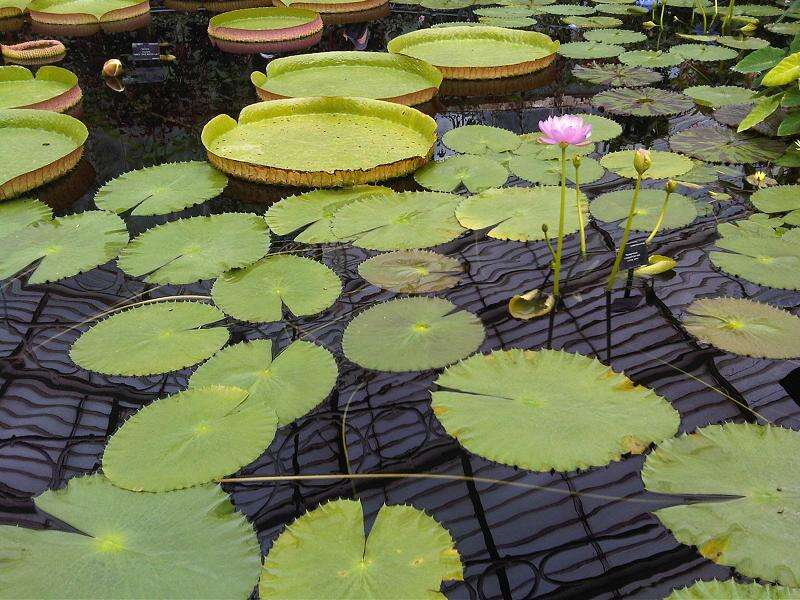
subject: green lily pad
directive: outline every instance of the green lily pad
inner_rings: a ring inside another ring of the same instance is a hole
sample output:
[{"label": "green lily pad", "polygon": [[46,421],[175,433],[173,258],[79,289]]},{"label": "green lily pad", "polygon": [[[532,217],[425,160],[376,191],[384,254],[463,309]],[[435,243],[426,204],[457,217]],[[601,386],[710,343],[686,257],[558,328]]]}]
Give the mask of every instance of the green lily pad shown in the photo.
[{"label": "green lily pad", "polygon": [[638,14],[646,14],[648,11],[642,7],[618,4],[597,3],[595,6],[598,13],[608,15],[615,15],[628,16]]},{"label": "green lily pad", "polygon": [[729,48],[707,44],[681,44],[670,47],[669,52],[676,55],[685,60],[705,62],[709,62],[731,60],[737,58],[738,54],[735,50]]},{"label": "green lily pad", "polygon": [[708,500],[660,509],[654,513],[681,543],[696,546],[703,556],[717,563],[733,567],[743,575],[794,587],[800,586],[800,555],[795,551],[800,529],[800,480],[796,476],[800,470],[800,433],[769,425],[726,423],[702,428],[695,433],[664,441],[645,461],[642,476],[646,489],[658,493],[685,495],[709,495]]},{"label": "green lily pad", "polygon": [[[643,179],[661,179],[680,176],[690,171],[694,166],[693,161],[685,156],[676,153],[651,150],[652,166],[643,175]],[[633,165],[635,150],[624,150],[607,154],[601,158],[600,163],[607,169],[614,172],[623,177],[635,179],[637,175]]]},{"label": "green lily pad", "polygon": [[717,182],[721,177],[741,177],[741,172],[739,168],[718,164],[705,163],[701,161],[694,161],[694,166],[690,171],[680,176],[680,182],[693,183],[700,184]]},{"label": "green lily pad", "polygon": [[417,0],[413,3],[418,4],[423,7],[433,10],[459,10],[471,7],[476,3],[471,0]]},{"label": "green lily pad", "polygon": [[1,238],[39,222],[48,221],[52,219],[52,212],[49,206],[36,199],[30,198],[17,198],[19,199],[9,200],[0,203],[0,238]]},{"label": "green lily pad", "polygon": [[530,17],[479,17],[479,23],[483,25],[508,28],[511,29],[522,29],[534,26],[537,22],[536,20]]},{"label": "green lily pad", "polygon": [[[486,235],[496,239],[523,241],[538,241],[546,239],[541,225],[548,225],[548,237],[552,238],[557,236],[560,206],[560,186],[539,186],[531,188],[518,187],[486,190],[480,194],[465,199],[458,207],[456,214],[461,224],[470,229],[476,230],[491,228]],[[579,227],[574,190],[567,190],[567,207],[564,224],[565,235],[576,232]],[[585,196],[581,207],[585,210]]]},{"label": "green lily pad", "polygon": [[800,357],[800,318],[785,310],[766,304],[745,299],[729,298],[696,299],[685,310],[686,314],[683,319],[684,328],[691,334],[704,342],[731,353],[753,357],[777,359]]},{"label": "green lily pad", "polygon": [[430,162],[415,173],[414,178],[421,186],[427,189],[442,192],[453,192],[463,185],[470,193],[476,193],[488,188],[502,186],[508,178],[508,172],[502,164],[484,156],[470,155],[461,155],[451,156],[439,161]]},{"label": "green lily pad", "polygon": [[766,47],[749,53],[735,65],[730,70],[741,73],[758,73],[771,68],[777,64],[786,55],[786,51],[778,48]]},{"label": "green lily pad", "polygon": [[172,284],[185,284],[214,277],[230,269],[243,267],[257,261],[267,253],[270,243],[267,225],[263,217],[254,214],[234,213],[223,213],[207,216],[201,216],[178,220],[151,228],[134,239],[123,249],[118,261],[119,268],[132,276],[141,277],[149,283]]},{"label": "green lily pad", "polygon": [[259,597],[295,600],[314,598],[373,598],[388,595],[399,598],[437,598],[443,581],[463,579],[460,556],[448,531],[424,512],[407,505],[381,506],[367,538],[361,501],[340,499],[322,505],[296,520],[274,542],[267,556],[259,585]]},{"label": "green lily pad", "polygon": [[767,213],[778,213],[792,211],[800,208],[800,185],[795,184],[793,185],[782,185],[762,188],[753,193],[750,198],[751,203],[755,206],[757,210]]},{"label": "green lily pad", "polygon": [[734,6],[733,14],[738,15],[744,15],[754,17],[764,17],[777,16],[783,14],[783,9],[776,6],[753,4],[742,4]]},{"label": "green lily pad", "polygon": [[765,29],[775,34],[793,36],[800,34],[800,21],[796,21],[794,22],[790,22],[772,23],[765,25]]},{"label": "green lily pad", "polygon": [[72,478],[64,489],[46,491],[36,498],[37,508],[72,527],[74,532],[55,530],[35,530],[12,526],[0,526],[0,539],[3,549],[3,570],[0,581],[5,592],[17,598],[173,598],[186,597],[215,599],[248,597],[257,582],[260,569],[260,549],[254,529],[235,508],[219,486],[203,486],[160,494],[136,493],[113,486],[102,474]]},{"label": "green lily pad", "polygon": [[786,144],[782,141],[745,133],[737,133],[729,129],[714,127],[694,127],[679,132],[669,138],[670,146],[675,151],[709,162],[741,164],[753,164],[763,162],[773,162],[782,155],[786,148]]},{"label": "green lily pad", "polygon": [[718,600],[724,598],[743,600],[789,600],[797,597],[797,591],[783,586],[772,586],[755,583],[738,583],[732,580],[721,581],[713,580],[711,581],[700,581],[688,587],[674,590],[665,600]]},{"label": "green lily pad", "polygon": [[509,130],[485,125],[466,125],[449,130],[442,137],[442,143],[455,152],[471,154],[485,154],[491,152],[499,152],[515,150],[521,143],[519,136]]},{"label": "green lily pad", "polygon": [[475,15],[496,18],[508,18],[531,17],[535,14],[535,9],[525,7],[509,6],[494,6],[492,7],[488,7],[476,9],[473,11]]},{"label": "green lily pad", "polygon": [[[541,160],[561,160],[561,146],[537,142],[542,133],[538,132],[523,134],[519,136],[523,143],[512,152],[516,155],[537,157]],[[595,143],[590,143],[584,146],[568,146],[566,154],[567,161],[571,161],[575,155],[585,156],[595,151]]]},{"label": "green lily pad", "polygon": [[635,50],[625,52],[618,57],[619,61],[626,65],[637,67],[660,68],[677,66],[681,64],[684,60],[680,55],[666,51],[642,50]]},{"label": "green lily pad", "polygon": [[212,298],[222,311],[239,320],[256,323],[280,321],[283,317],[283,305],[295,316],[305,316],[317,314],[330,307],[341,294],[342,286],[340,279],[330,268],[312,259],[286,254],[280,254],[266,257],[245,268],[226,272],[215,281],[212,290]]},{"label": "green lily pad", "polygon": [[[140,3],[136,0],[33,0],[28,6],[28,10],[44,15],[39,20],[47,23],[53,17],[49,15],[68,15],[67,19],[77,17],[79,24],[81,17],[91,15],[98,21],[112,21],[122,19],[112,13],[133,9]],[[112,12],[111,18],[107,15]]]},{"label": "green lily pad", "polygon": [[615,57],[624,52],[623,46],[617,46],[598,42],[588,41],[565,43],[559,46],[558,53],[568,58],[579,59],[591,59]]},{"label": "green lily pad", "polygon": [[648,87],[641,87],[637,88],[618,88],[606,90],[595,95],[591,101],[592,105],[615,114],[639,116],[644,117],[672,115],[678,114],[692,109],[694,105],[691,99],[680,93]]},{"label": "green lily pad", "polygon": [[[613,223],[627,218],[630,208],[633,193],[633,189],[622,189],[602,194],[593,200],[588,208],[594,217],[604,222]],[[638,198],[637,207],[631,226],[634,231],[652,231],[656,224],[666,194],[663,190],[653,189],[641,189]],[[683,227],[694,221],[698,214],[694,199],[680,194],[674,193],[670,195],[666,213],[660,229],[665,230]]]},{"label": "green lily pad", "polygon": [[318,405],[327,397],[335,385],[338,374],[336,362],[332,354],[320,345],[300,340],[294,342],[273,358],[272,341],[259,339],[226,347],[200,366],[190,378],[188,384],[190,388],[202,388],[208,386],[232,386],[249,392],[248,403],[255,401],[266,405],[277,414],[277,423],[280,428],[301,417]]},{"label": "green lily pad", "polygon": [[800,290],[800,244],[793,240],[778,236],[774,229],[768,224],[752,220],[741,220],[734,223],[723,223],[718,226],[718,232],[721,237],[716,241],[717,248],[728,252],[711,252],[710,257],[712,263],[724,272],[747,280],[757,284],[780,289]]},{"label": "green lily pad", "polygon": [[205,162],[192,161],[181,163],[169,163],[124,173],[101,187],[95,197],[95,203],[100,209],[118,213],[124,213],[130,211],[132,216],[141,216],[171,213],[203,202],[221,194],[227,183],[227,177]]},{"label": "green lily pad", "polygon": [[605,141],[613,139],[622,134],[622,126],[612,119],[597,115],[582,113],[578,113],[573,116],[580,117],[584,122],[592,125],[591,140],[595,142]]},{"label": "green lily pad", "polygon": [[421,250],[405,250],[378,255],[360,263],[358,270],[360,276],[373,285],[399,293],[426,293],[440,291],[455,286],[463,273],[463,268],[458,260],[432,252]]},{"label": "green lily pad", "polygon": [[336,210],[356,200],[376,195],[388,196],[394,193],[389,187],[363,185],[339,189],[321,189],[287,197],[270,206],[266,214],[266,221],[271,231],[279,235],[285,235],[301,230],[294,238],[295,241],[310,244],[328,243],[341,241],[333,233],[331,226],[333,216]]},{"label": "green lily pad", "polygon": [[[534,183],[545,185],[560,185],[560,161],[545,161],[530,155],[516,156],[509,160],[508,166],[512,173],[521,179]],[[594,182],[602,178],[606,171],[596,160],[589,158],[583,158],[579,172],[581,184]],[[570,160],[567,166],[567,180],[574,183],[575,175],[575,169]]]},{"label": "green lily pad", "polygon": [[79,366],[87,370],[112,375],[145,376],[178,370],[195,364],[207,358],[224,346],[228,339],[229,333],[225,327],[205,327],[223,319],[225,315],[213,306],[197,302],[165,302],[141,306],[116,313],[93,326],[79,337],[70,349],[70,358]]},{"label": "green lily pad", "polygon": [[583,37],[587,40],[602,43],[618,45],[637,43],[644,41],[648,38],[640,32],[633,31],[622,29],[600,29],[585,32]]},{"label": "green lily pad", "polygon": [[719,36],[716,40],[718,43],[728,47],[740,50],[754,50],[769,47],[769,41],[756,37],[745,37],[723,36]]},{"label": "green lily pad", "polygon": [[563,23],[584,29],[599,28],[615,28],[620,26],[624,23],[620,19],[604,16],[593,16],[589,17],[579,16],[569,16],[561,19]]},{"label": "green lily pad", "polygon": [[208,483],[237,471],[260,456],[274,437],[277,427],[277,416],[274,409],[261,398],[251,398],[245,389],[217,385],[192,389],[156,401],[140,410],[125,422],[109,440],[103,456],[103,473],[114,485],[134,491],[163,492]]},{"label": "green lily pad", "polygon": [[376,196],[359,200],[351,203],[338,210],[333,217],[333,232],[338,238],[351,240],[355,246],[373,250],[394,250],[432,247],[452,240],[460,236],[464,231],[455,218],[455,208],[462,198],[453,194],[434,192],[403,192],[387,197]]},{"label": "green lily pad", "polygon": [[87,211],[82,213],[36,222],[0,237],[0,280],[12,277],[38,261],[28,278],[28,284],[40,284],[76,275],[103,264],[115,258],[128,242],[128,233],[124,222],[116,215],[103,211]]},{"label": "green lily pad", "polygon": [[695,100],[696,103],[702,106],[717,107],[751,102],[756,92],[748,89],[736,86],[717,86],[702,85],[689,87],[683,90],[684,94]]},{"label": "green lily pad", "polygon": [[[627,453],[642,454],[650,444],[672,436],[678,431],[679,415],[668,402],[649,389],[638,385],[595,359],[562,351],[546,350],[534,351],[514,349],[474,356],[447,369],[435,382],[440,390],[432,392],[432,410],[444,427],[469,451],[493,461],[535,471],[568,471],[606,465]],[[570,415],[568,422],[563,419],[565,413]]]},{"label": "green lily pad", "polygon": [[[9,65],[0,67],[0,109],[8,109],[30,107],[63,112],[73,106],[80,100],[81,94],[77,76],[69,70],[59,67],[48,65],[39,68],[35,75],[26,67],[18,65]],[[77,99],[69,99],[67,94],[72,90]]]},{"label": "green lily pad", "polygon": [[393,372],[416,371],[441,368],[468,356],[477,350],[486,336],[480,319],[471,313],[461,310],[454,304],[445,299],[426,297],[413,297],[392,300],[372,307],[358,314],[348,325],[343,335],[342,346],[345,356],[351,361],[365,368]]},{"label": "green lily pad", "polygon": [[660,73],[646,68],[629,66],[615,63],[592,63],[586,66],[578,65],[572,69],[572,74],[579,79],[600,85],[605,85],[613,87],[637,87],[646,86],[661,81],[662,77]]},{"label": "green lily pad", "polygon": [[537,10],[537,13],[544,14],[566,16],[592,15],[597,11],[594,7],[578,5],[579,4],[554,4],[552,5],[543,6]]}]

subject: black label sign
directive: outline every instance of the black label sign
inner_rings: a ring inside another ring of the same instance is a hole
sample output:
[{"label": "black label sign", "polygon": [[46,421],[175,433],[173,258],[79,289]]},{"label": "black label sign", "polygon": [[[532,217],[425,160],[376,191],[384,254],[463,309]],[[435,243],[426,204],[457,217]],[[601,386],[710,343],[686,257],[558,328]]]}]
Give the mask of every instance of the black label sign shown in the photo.
[{"label": "black label sign", "polygon": [[644,239],[635,241],[631,241],[626,245],[620,266],[621,270],[633,269],[648,264],[648,250]]},{"label": "black label sign", "polygon": [[132,43],[132,53],[131,58],[135,61],[155,61],[159,60],[160,51],[158,43]]}]

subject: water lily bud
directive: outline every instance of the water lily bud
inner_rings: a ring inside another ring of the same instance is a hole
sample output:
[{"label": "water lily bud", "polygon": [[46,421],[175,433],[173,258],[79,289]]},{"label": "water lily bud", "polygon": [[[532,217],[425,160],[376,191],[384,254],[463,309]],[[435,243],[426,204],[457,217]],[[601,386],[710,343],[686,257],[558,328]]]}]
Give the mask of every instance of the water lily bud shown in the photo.
[{"label": "water lily bud", "polygon": [[548,232],[548,228],[547,224],[542,224],[541,228],[546,237]]},{"label": "water lily bud", "polygon": [[118,77],[122,74],[123,70],[122,62],[118,59],[108,59],[104,64],[102,68],[102,72],[103,76],[108,77]]},{"label": "water lily bud", "polygon": [[757,27],[754,23],[749,23],[738,29],[742,32],[747,33],[751,32],[756,31]]},{"label": "water lily bud", "polygon": [[573,164],[576,169],[580,167],[581,163],[581,157],[577,154],[573,156],[572,161]]},{"label": "water lily bud", "polygon": [[670,194],[674,193],[677,190],[678,184],[677,182],[671,179],[667,181],[666,187],[666,191]]},{"label": "water lily bud", "polygon": [[652,160],[651,155],[649,151],[645,149],[637,149],[634,156],[634,167],[638,174],[641,175],[649,169],[652,164]]},{"label": "water lily bud", "polygon": [[657,27],[656,23],[652,21],[647,21],[643,23],[642,24],[642,28],[645,30],[650,30]]}]

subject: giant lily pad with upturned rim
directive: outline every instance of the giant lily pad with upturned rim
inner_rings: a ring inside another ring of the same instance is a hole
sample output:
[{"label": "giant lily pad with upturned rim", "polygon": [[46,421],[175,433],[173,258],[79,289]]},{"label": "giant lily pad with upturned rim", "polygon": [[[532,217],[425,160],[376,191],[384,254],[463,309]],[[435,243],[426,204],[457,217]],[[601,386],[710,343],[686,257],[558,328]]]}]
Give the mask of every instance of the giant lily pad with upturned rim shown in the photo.
[{"label": "giant lily pad with upturned rim", "polygon": [[348,22],[352,18],[364,20],[363,17],[371,12],[377,12],[384,8],[388,11],[388,0],[271,0],[276,7],[290,7],[315,11],[321,14],[326,22],[330,21],[331,25]]},{"label": "giant lily pad with upturned rim", "polygon": [[[660,179],[679,176],[690,171],[694,166],[694,162],[687,157],[680,154],[654,150],[650,150],[653,165],[642,175],[643,179]],[[600,161],[601,165],[623,177],[635,179],[637,175],[633,162],[635,154],[635,150],[626,150],[609,153],[603,156]]]},{"label": "giant lily pad with upturned rim", "polygon": [[350,361],[369,369],[394,372],[419,371],[440,368],[464,358],[477,350],[484,340],[485,332],[479,318],[473,314],[459,309],[456,305],[445,299],[428,297],[412,297],[396,299],[376,305],[361,312],[349,323],[343,335],[342,346],[345,355]]},{"label": "giant lily pad with upturned rim", "polygon": [[464,269],[457,259],[424,250],[403,250],[377,255],[361,263],[358,269],[359,275],[365,280],[373,285],[399,293],[415,294],[439,291],[452,287],[457,284]]},{"label": "giant lily pad with upturned rim", "polygon": [[660,73],[643,67],[637,67],[614,63],[591,63],[587,65],[576,65],[572,70],[572,74],[579,79],[600,85],[605,85],[613,87],[637,87],[646,86],[661,81],[662,77]]},{"label": "giant lily pad with upturned rim", "polygon": [[255,70],[250,76],[261,100],[314,96],[347,96],[371,98],[409,105],[417,105],[431,100],[437,93],[442,80],[442,74],[434,67],[425,62],[406,56],[381,52],[341,52],[335,51],[284,57],[269,62],[265,74]]},{"label": "giant lily pad with upturned rim", "polygon": [[637,88],[616,88],[603,91],[593,96],[591,102],[594,106],[615,114],[628,115],[643,117],[675,115],[692,109],[694,105],[691,99],[680,93],[648,87],[639,87]]},{"label": "giant lily pad with upturned rim", "polygon": [[78,25],[117,22],[131,19],[149,13],[150,9],[149,0],[33,0],[27,7],[33,21],[42,23],[60,25]]},{"label": "giant lily pad with upturned rim", "polygon": [[645,460],[642,476],[646,490],[662,494],[674,494],[677,501],[690,502],[653,511],[655,516],[669,529],[679,542],[696,547],[701,555],[719,564],[732,567],[743,575],[792,587],[800,587],[800,556],[796,551],[796,541],[800,533],[800,484],[797,475],[800,471],[800,433],[776,426],[747,423],[726,423],[701,428],[694,433],[665,441]]},{"label": "giant lily pad with upturned rim", "polygon": [[781,156],[786,149],[786,143],[776,139],[772,139],[748,133],[738,133],[726,128],[714,127],[693,127],[676,133],[669,138],[670,147],[674,150],[701,160],[718,163],[751,164],[763,162],[773,162]]},{"label": "giant lily pad with upturned rim", "polygon": [[48,111],[28,109],[0,110],[0,200],[11,198],[33,189],[60,177],[72,169],[83,155],[83,147],[88,135],[88,130],[82,122],[72,117]]},{"label": "giant lily pad with upturned rim", "polygon": [[[513,349],[474,356],[446,369],[434,383],[439,387],[432,394],[432,410],[447,432],[454,436],[466,450],[493,461],[535,471],[567,471],[605,465],[628,453],[642,454],[650,444],[673,436],[678,430],[680,416],[667,401],[652,390],[636,384],[595,359],[562,351]],[[564,419],[565,412],[572,417]]]},{"label": "giant lily pad with upturned rim", "polygon": [[281,52],[303,50],[319,42],[322,35],[323,22],[319,14],[313,10],[279,7],[259,7],[234,10],[215,15],[209,21],[208,34],[214,44],[224,51],[239,53],[272,52]]},{"label": "giant lily pad with upturned rim", "polygon": [[[46,491],[34,499],[36,507],[72,530],[37,530],[8,525],[0,527],[0,542],[3,548],[4,567],[0,575],[3,595],[31,598],[168,598],[187,597],[218,600],[248,597],[257,582],[261,563],[259,543],[252,526],[236,511],[227,494],[218,486],[209,485],[156,494],[134,492],[117,487],[101,474],[71,478],[64,489]],[[58,580],[58,590],[53,589],[53,580]]]},{"label": "giant lily pad with upturned rim", "polygon": [[368,183],[401,176],[414,171],[429,161],[436,139],[436,122],[430,117],[412,108],[393,103],[363,98],[316,97],[278,100],[250,105],[241,111],[238,122],[226,115],[218,115],[203,127],[202,140],[211,163],[224,172],[241,178],[264,183],[310,187],[335,187]]},{"label": "giant lily pad with upturned rim", "polygon": [[0,109],[21,108],[48,110],[61,113],[67,111],[77,105],[83,99],[77,76],[69,70],[55,66],[44,66],[38,69],[35,75],[26,67],[17,65],[0,66]]},{"label": "giant lily pad with upturned rim", "polygon": [[[589,206],[589,210],[595,218],[608,223],[617,222],[627,218],[633,193],[633,189],[622,189],[605,193],[593,199]],[[634,231],[651,231],[655,226],[666,194],[663,190],[653,189],[642,189],[639,194],[636,209],[631,226]],[[699,215],[694,200],[681,194],[671,193],[665,215],[660,230],[664,230],[680,228],[689,224]]]},{"label": "giant lily pad with upturned rim", "polygon": [[425,61],[436,66],[447,79],[490,79],[523,75],[546,68],[554,59],[560,43],[541,33],[488,26],[470,27],[428,28],[406,33],[391,40],[387,46],[389,52],[403,54]]}]

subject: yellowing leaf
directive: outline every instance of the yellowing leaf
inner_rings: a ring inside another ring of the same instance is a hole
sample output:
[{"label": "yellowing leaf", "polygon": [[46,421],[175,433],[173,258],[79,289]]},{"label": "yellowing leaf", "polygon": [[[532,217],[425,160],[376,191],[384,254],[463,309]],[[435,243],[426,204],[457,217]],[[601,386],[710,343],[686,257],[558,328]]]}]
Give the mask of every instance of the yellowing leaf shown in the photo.
[{"label": "yellowing leaf", "polygon": [[783,59],[768,72],[763,78],[762,83],[765,86],[771,87],[783,85],[790,83],[800,78],[800,52],[796,52]]}]

